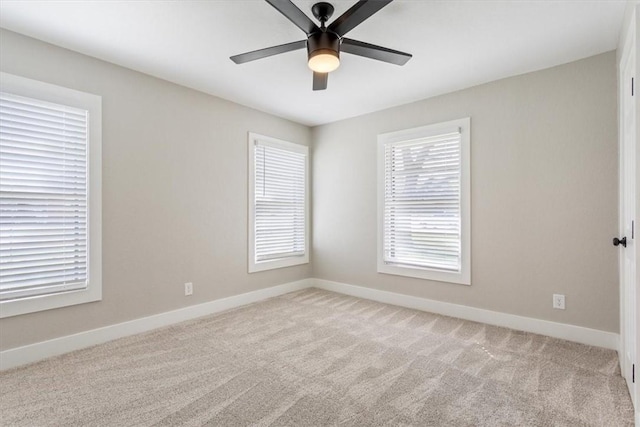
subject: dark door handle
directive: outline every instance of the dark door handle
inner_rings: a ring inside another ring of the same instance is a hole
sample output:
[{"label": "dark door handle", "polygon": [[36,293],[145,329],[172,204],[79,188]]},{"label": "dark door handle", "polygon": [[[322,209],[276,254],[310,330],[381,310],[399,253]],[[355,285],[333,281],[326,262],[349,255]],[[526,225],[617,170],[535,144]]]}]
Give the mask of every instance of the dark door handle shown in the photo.
[{"label": "dark door handle", "polygon": [[613,238],[613,245],[616,246],[623,245],[621,246],[625,247],[627,246],[627,242],[626,237],[621,238],[623,239],[618,239],[617,237],[615,238]]}]

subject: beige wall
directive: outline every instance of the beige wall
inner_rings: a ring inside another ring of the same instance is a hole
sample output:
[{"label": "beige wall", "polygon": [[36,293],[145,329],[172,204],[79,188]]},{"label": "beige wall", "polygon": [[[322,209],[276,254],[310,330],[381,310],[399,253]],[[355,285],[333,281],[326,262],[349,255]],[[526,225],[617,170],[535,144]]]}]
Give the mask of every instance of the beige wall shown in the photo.
[{"label": "beige wall", "polygon": [[[247,132],[252,131],[306,145],[310,144],[310,131],[307,127],[139,73],[9,32],[2,30],[0,34],[1,69],[6,72],[101,95],[103,100],[103,301],[13,317],[0,320],[0,349],[6,349],[53,338],[308,277],[311,271],[309,265],[247,275]],[[194,295],[185,298],[183,284],[189,281],[194,282]]]},{"label": "beige wall", "polygon": [[[315,128],[313,132],[313,185],[314,211],[313,271],[314,277],[514,314],[609,331],[618,331],[618,294],[617,251],[610,242],[617,232],[617,172],[616,73],[615,51],[590,58],[549,69],[502,80],[422,101]],[[376,134],[460,118],[471,116],[472,198],[472,286],[449,284],[376,273]],[[552,309],[552,293],[566,294],[566,311]]]},{"label": "beige wall", "polygon": [[[613,52],[550,69],[508,79],[313,129],[158,79],[0,29],[1,71],[103,95],[103,301],[14,317],[0,320],[0,351],[304,278],[315,277],[609,331],[618,331],[617,251],[609,244],[617,229],[616,64]],[[472,119],[472,287],[376,274],[376,134],[468,116]],[[309,265],[247,275],[247,160],[246,135],[248,130],[311,146],[313,137],[313,271]],[[551,293],[567,294],[567,310],[551,309]],[[183,282],[194,282],[194,296],[183,296]]]}]

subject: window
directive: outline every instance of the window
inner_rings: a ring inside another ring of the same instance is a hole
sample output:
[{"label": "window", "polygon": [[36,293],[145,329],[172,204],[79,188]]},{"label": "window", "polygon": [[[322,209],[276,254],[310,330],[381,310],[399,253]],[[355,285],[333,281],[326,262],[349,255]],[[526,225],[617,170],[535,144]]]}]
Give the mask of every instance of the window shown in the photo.
[{"label": "window", "polygon": [[101,300],[101,97],[4,73],[0,73],[0,317],[5,317],[92,301]]},{"label": "window", "polygon": [[287,142],[265,136],[249,133],[249,272],[254,272],[302,264],[309,262],[308,243],[308,147]]},{"label": "window", "polygon": [[470,118],[465,118],[444,123],[384,134],[378,136],[378,272],[470,285]]}]

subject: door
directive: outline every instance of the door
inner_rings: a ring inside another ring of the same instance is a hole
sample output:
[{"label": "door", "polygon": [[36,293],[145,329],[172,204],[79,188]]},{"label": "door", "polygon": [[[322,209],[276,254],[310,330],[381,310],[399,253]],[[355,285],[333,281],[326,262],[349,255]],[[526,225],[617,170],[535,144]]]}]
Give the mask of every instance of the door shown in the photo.
[{"label": "door", "polygon": [[622,373],[626,380],[633,402],[637,404],[635,393],[634,381],[636,354],[636,334],[637,330],[636,309],[636,256],[635,235],[637,231],[635,223],[636,197],[636,145],[635,132],[636,126],[635,95],[635,33],[627,41],[620,64],[620,188],[620,226],[621,240],[618,246],[621,250],[620,255],[620,263],[621,355],[621,367]]}]

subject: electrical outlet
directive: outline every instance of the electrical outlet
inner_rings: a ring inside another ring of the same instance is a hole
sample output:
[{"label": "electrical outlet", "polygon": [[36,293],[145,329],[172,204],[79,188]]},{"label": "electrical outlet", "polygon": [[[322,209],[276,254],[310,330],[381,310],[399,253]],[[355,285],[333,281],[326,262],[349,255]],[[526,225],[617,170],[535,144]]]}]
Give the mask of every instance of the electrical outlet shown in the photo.
[{"label": "electrical outlet", "polygon": [[556,309],[560,309],[564,310],[565,308],[565,295],[561,294],[553,294],[553,308]]},{"label": "electrical outlet", "polygon": [[184,286],[185,296],[189,296],[193,294],[193,285],[190,281],[189,283],[185,283]]}]

